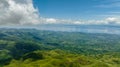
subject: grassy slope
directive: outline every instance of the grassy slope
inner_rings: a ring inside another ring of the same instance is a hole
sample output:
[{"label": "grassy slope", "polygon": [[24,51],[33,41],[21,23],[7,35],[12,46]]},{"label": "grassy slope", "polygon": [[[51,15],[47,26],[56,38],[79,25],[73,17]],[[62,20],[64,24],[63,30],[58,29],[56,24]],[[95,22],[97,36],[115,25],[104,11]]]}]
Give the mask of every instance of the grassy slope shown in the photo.
[{"label": "grassy slope", "polygon": [[103,57],[98,58],[87,56],[76,54],[66,53],[65,51],[57,50],[52,50],[50,51],[36,51],[32,53],[36,53],[38,55],[42,55],[42,58],[35,60],[33,60],[37,57],[36,56],[29,57],[29,55],[31,56],[31,54],[26,54],[28,55],[26,56],[30,58],[28,58],[24,60],[23,59],[25,56],[19,60],[12,60],[10,64],[3,67],[120,67],[120,57],[112,57],[112,56],[108,54],[103,56]]}]

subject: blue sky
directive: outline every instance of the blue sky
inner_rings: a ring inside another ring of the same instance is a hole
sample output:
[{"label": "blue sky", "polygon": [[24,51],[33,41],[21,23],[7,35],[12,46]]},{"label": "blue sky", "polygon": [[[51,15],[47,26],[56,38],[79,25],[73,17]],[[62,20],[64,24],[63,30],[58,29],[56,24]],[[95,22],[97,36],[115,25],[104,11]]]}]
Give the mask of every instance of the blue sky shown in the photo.
[{"label": "blue sky", "polygon": [[32,25],[49,24],[92,24],[90,25],[95,24],[100,25],[98,24],[107,25],[105,24],[110,25],[108,24],[120,25],[120,0],[0,0],[0,26],[3,25],[9,25],[7,26],[16,25],[14,26],[19,25],[17,26],[22,25]]},{"label": "blue sky", "polygon": [[103,19],[107,17],[116,17],[120,15],[120,0],[33,0],[33,2],[34,6],[38,8],[41,16],[44,17],[48,17],[62,19],[74,19],[72,20],[76,19],[74,20],[79,19],[86,19],[84,20],[88,19],[86,20],[95,19]]}]

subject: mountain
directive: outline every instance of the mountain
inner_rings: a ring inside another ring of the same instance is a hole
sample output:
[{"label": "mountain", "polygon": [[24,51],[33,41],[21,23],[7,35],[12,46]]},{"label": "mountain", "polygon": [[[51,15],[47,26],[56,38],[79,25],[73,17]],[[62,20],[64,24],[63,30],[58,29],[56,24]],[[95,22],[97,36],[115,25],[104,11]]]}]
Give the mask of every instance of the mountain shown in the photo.
[{"label": "mountain", "polygon": [[120,35],[114,34],[96,33],[75,32],[61,31],[42,30],[35,29],[21,28],[20,28],[0,28],[0,66],[3,67],[18,67],[16,66],[23,67],[65,67],[107,67],[119,67],[120,65],[120,42]]},{"label": "mountain", "polygon": [[118,25],[77,25],[73,24],[75,25],[71,24],[72,25],[68,24],[43,24],[45,25],[41,25],[37,27],[37,29],[44,30],[58,31],[62,31],[73,32],[79,32],[92,33],[101,33],[114,34],[120,34],[120,26]]}]

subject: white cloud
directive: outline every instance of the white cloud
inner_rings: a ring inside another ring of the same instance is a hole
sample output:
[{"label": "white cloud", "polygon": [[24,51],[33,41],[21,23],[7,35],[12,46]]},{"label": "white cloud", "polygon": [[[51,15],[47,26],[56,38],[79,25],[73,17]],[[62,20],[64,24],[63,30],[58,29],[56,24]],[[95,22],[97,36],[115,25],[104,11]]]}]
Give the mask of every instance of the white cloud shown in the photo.
[{"label": "white cloud", "polygon": [[117,17],[109,17],[105,18],[101,20],[82,20],[84,19],[78,20],[69,20],[71,19],[67,20],[66,19],[62,20],[53,18],[44,18],[44,21],[48,24],[74,24],[81,25],[79,24],[88,25],[109,25],[113,24],[111,25],[119,24],[120,26],[120,19]]},{"label": "white cloud", "polygon": [[1,13],[0,18],[0,25],[25,25],[34,24],[38,24],[40,19],[38,14],[38,10],[33,7],[32,0],[21,0],[23,1],[19,0],[0,0],[0,15]]},{"label": "white cloud", "polygon": [[105,19],[109,22],[116,22],[117,20],[117,18],[111,17]]},{"label": "white cloud", "polygon": [[106,18],[106,20],[108,23],[109,24],[120,24],[120,19],[113,17],[108,17],[110,18]]},{"label": "white cloud", "polygon": [[46,18],[46,22],[49,23],[57,23],[57,19],[51,18]]},{"label": "white cloud", "polygon": [[78,24],[91,25],[112,25],[110,24],[115,25],[117,25],[115,24],[120,25],[120,19],[116,17],[107,17],[107,18],[100,20],[83,20],[71,21],[72,24]]}]

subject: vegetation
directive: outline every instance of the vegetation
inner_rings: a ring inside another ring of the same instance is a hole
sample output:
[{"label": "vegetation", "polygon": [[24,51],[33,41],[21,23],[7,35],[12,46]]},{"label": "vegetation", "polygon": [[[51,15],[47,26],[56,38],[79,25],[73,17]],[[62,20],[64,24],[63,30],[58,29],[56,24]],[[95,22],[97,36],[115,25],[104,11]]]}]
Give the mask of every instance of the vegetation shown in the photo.
[{"label": "vegetation", "polygon": [[34,29],[9,29],[1,28],[0,31],[0,67],[120,67],[120,35],[108,34],[97,34],[74,32],[62,32],[46,31],[42,31]]}]

